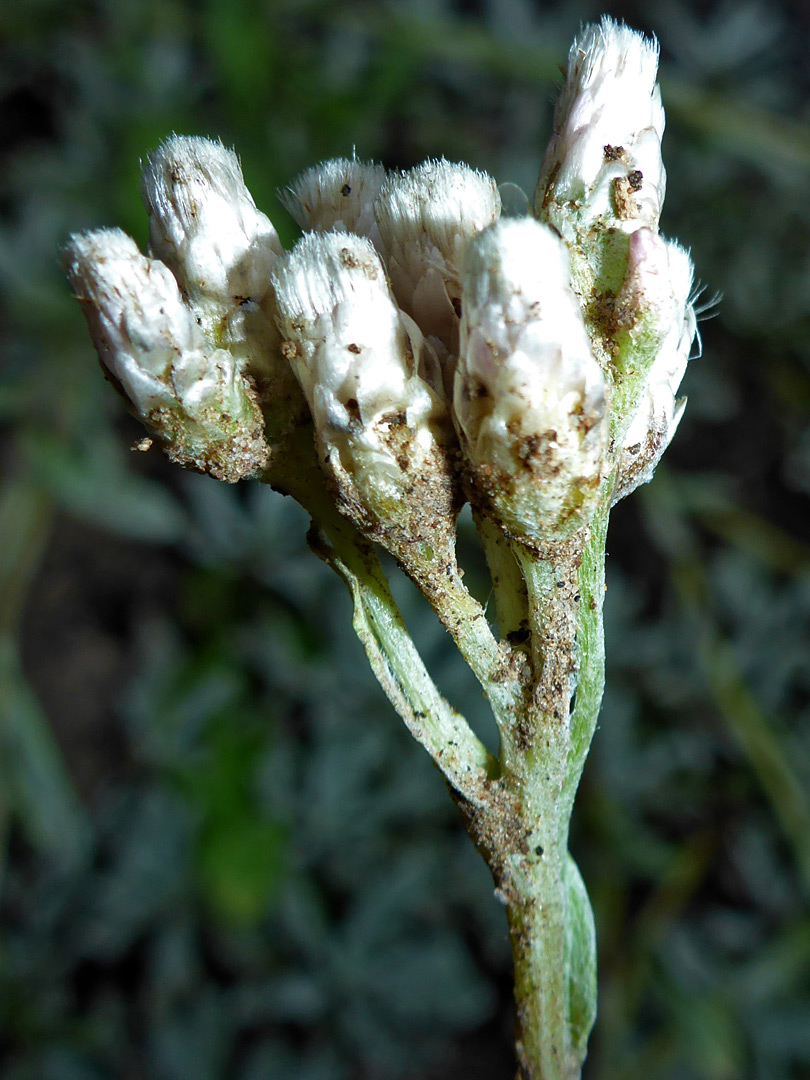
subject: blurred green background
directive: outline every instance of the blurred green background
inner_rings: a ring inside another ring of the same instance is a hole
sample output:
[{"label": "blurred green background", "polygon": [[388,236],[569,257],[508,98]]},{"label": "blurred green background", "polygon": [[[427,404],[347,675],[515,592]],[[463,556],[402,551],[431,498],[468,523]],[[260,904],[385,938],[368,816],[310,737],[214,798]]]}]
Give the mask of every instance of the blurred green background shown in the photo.
[{"label": "blurred green background", "polygon": [[[0,495],[0,1071],[5,1080],[503,1080],[512,1077],[509,956],[504,917],[437,774],[383,699],[350,632],[348,596],[304,546],[305,516],[288,500],[247,484],[235,489],[170,468],[158,455],[130,452],[140,431],[100,376],[79,309],[61,277],[58,250],[72,230],[118,224],[145,244],[147,223],[139,201],[139,159],[171,132],[216,136],[239,151],[249,187],[289,243],[296,234],[275,193],[308,163],[352,152],[402,168],[434,155],[467,161],[531,193],[550,128],[554,86],[573,34],[603,6],[535,0],[297,0],[24,0],[0,4],[0,310],[2,491]],[[608,693],[575,816],[572,848],[593,896],[600,942],[600,1011],[585,1080],[799,1080],[810,1077],[810,137],[809,21],[804,3],[640,1],[606,9],[661,38],[669,192],[662,229],[691,247],[706,297],[724,294],[686,378],[687,416],[653,483],[615,510],[609,541]],[[401,583],[396,589],[433,672],[454,701],[485,725],[482,702],[446,637]]]}]

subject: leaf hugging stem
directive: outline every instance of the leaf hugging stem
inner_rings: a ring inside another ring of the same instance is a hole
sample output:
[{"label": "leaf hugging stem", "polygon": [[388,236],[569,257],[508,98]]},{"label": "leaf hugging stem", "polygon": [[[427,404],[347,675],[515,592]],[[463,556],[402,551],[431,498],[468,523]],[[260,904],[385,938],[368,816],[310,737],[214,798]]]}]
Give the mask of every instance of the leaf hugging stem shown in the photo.
[{"label": "leaf hugging stem", "polygon": [[415,738],[424,746],[446,778],[474,841],[492,871],[498,898],[506,905],[514,958],[518,1056],[521,1080],[571,1080],[579,1075],[595,1013],[596,987],[595,935],[589,901],[580,874],[566,848],[574,796],[597,720],[604,682],[602,615],[607,508],[599,512],[589,527],[539,553],[514,542],[497,556],[514,602],[516,570],[523,582],[529,626],[516,645],[496,640],[477,601],[466,591],[454,562],[432,575],[413,571],[410,575],[434,607],[478,678],[492,705],[501,740],[499,758],[491,756],[464,718],[441,696],[413,645],[372,546],[325,501],[310,507],[315,516],[309,540],[313,548],[347,583],[354,605],[354,626],[381,686]]}]

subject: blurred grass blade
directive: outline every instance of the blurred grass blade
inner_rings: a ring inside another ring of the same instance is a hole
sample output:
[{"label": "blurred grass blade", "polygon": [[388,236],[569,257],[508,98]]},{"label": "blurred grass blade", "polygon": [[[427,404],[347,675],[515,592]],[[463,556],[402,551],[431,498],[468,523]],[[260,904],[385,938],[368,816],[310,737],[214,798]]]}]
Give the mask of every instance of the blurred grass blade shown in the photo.
[{"label": "blurred grass blade", "polygon": [[38,702],[25,681],[15,646],[8,633],[0,637],[0,779],[9,814],[18,821],[32,845],[64,867],[76,865],[87,850],[90,833],[89,824],[66,769],[62,756]]},{"label": "blurred grass blade", "polygon": [[9,822],[16,819],[33,845],[53,857],[59,865],[73,865],[88,845],[89,825],[66,770],[62,756],[39,705],[24,677],[14,636],[30,582],[36,570],[50,530],[52,510],[49,498],[24,478],[17,476],[8,480],[0,492],[0,519],[3,523],[4,540],[0,548],[0,827],[3,843]]},{"label": "blurred grass blade", "polygon": [[186,516],[178,500],[156,481],[127,468],[126,453],[112,434],[100,427],[92,435],[68,449],[63,440],[42,430],[28,433],[25,443],[25,450],[35,475],[52,494],[55,501],[77,516],[100,525],[117,534],[140,540],[168,543],[178,540],[187,528]]},{"label": "blurred grass blade", "polygon": [[30,581],[36,569],[49,532],[52,512],[51,501],[36,487],[21,477],[12,477],[5,482],[0,492],[0,521],[2,525],[2,541],[0,545],[0,633],[12,633],[16,627]]},{"label": "blurred grass blade", "polygon": [[802,876],[806,893],[810,893],[810,799],[792,764],[777,727],[760,706],[743,675],[732,644],[723,633],[711,608],[709,581],[691,528],[680,502],[678,489],[664,468],[656,473],[656,482],[643,492],[648,527],[671,562],[672,581],[695,622],[695,637],[709,692],[722,717],[746,758],[752,772],[769,802],[794,853],[797,870]]}]

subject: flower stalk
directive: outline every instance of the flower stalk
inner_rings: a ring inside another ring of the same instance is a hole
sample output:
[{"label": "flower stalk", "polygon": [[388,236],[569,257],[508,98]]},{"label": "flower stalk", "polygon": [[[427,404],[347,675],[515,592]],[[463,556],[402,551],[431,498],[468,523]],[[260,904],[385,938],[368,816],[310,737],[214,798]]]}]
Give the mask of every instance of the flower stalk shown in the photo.
[{"label": "flower stalk", "polygon": [[[290,253],[282,250],[272,225],[253,203],[234,153],[208,140],[173,137],[147,159],[144,182],[152,249],[148,256],[114,229],[71,238],[67,270],[107,374],[171,459],[229,483],[252,477],[297,500],[312,517],[309,545],[347,584],[354,606],[353,624],[376,678],[403,721],[442,772],[505,907],[514,959],[519,1080],[577,1080],[596,1013],[596,943],[588,893],[567,846],[575,795],[597,723],[604,685],[603,605],[606,537],[610,507],[652,474],[680,419],[684,403],[676,398],[695,334],[691,260],[683,249],[658,234],[665,175],[660,153],[664,116],[656,80],[657,45],[606,18],[575,40],[537,190],[534,217],[503,220],[495,181],[463,165],[431,161],[403,174],[346,158],[315,166],[289,185],[284,201],[306,233]],[[407,630],[374,547],[383,547],[427,599],[476,677],[492,709],[501,745],[493,754],[437,689]],[[465,585],[455,550],[457,515],[469,501],[491,574],[497,629]]]}]

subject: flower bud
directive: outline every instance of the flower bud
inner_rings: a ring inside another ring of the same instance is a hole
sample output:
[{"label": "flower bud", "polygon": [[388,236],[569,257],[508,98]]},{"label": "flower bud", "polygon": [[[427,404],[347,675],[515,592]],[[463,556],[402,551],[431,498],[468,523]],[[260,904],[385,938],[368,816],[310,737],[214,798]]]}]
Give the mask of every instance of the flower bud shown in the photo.
[{"label": "flower bud", "polygon": [[72,237],[66,251],[68,276],[75,293],[81,301],[95,347],[108,374],[128,400],[134,412],[162,444],[167,456],[183,465],[230,482],[257,474],[269,464],[269,453],[263,435],[263,419],[252,388],[228,352],[209,347],[194,317],[183,301],[174,276],[162,262],[142,256],[133,240],[119,230],[103,230]]},{"label": "flower bud", "polygon": [[270,272],[283,251],[270,219],[258,210],[244,182],[237,156],[220,143],[202,138],[173,136],[148,157],[143,176],[143,195],[149,213],[151,250],[173,271],[210,344],[227,349],[253,380],[266,414],[267,430],[274,444],[284,445],[288,431],[305,410],[297,385],[279,351],[280,341],[275,322],[275,299],[270,288]]},{"label": "flower bud", "polygon": [[661,156],[664,114],[657,82],[658,48],[656,43],[605,16],[600,23],[586,27],[570,48],[565,81],[554,113],[554,133],[545,155],[535,195],[535,214],[555,227],[568,243],[580,242],[596,224],[630,233],[643,226],[656,230],[665,191],[665,173]]},{"label": "flower bud", "polygon": [[260,302],[268,289],[270,272],[282,249],[276,232],[268,217],[258,210],[244,182],[237,156],[221,144],[204,138],[173,136],[148,157],[143,176],[143,194],[149,215],[150,239],[153,253],[170,267],[188,298],[196,304],[218,306],[225,309],[248,300]]},{"label": "flower bud", "polygon": [[606,391],[602,370],[593,355],[578,302],[570,285],[569,258],[564,244],[550,228],[529,218],[505,220],[481,233],[469,246],[463,273],[461,347],[455,379],[454,411],[475,497],[484,512],[491,511],[507,533],[529,544],[559,537],[589,520],[598,499],[607,440]]},{"label": "flower bud", "polygon": [[285,353],[300,382],[312,412],[320,458],[335,484],[341,509],[372,537],[389,546],[394,535],[436,544],[451,531],[455,517],[455,495],[445,442],[452,437],[444,404],[418,374],[420,353],[426,346],[416,325],[399,311],[393,299],[380,259],[369,241],[347,233],[307,233],[273,273]]},{"label": "flower bud", "polygon": [[457,355],[461,295],[460,272],[465,249],[471,237],[498,219],[501,211],[500,196],[492,178],[467,166],[442,161],[428,161],[406,173],[389,176],[382,188],[375,209],[381,240],[381,249],[397,303],[405,312],[413,317],[426,337],[439,344],[445,368],[444,384],[449,397],[452,392],[452,373],[446,360]]},{"label": "flower bud", "polygon": [[378,247],[379,235],[374,214],[374,204],[385,179],[385,170],[382,165],[357,161],[353,159],[334,159],[309,168],[299,175],[280,196],[283,204],[295,221],[302,229],[314,231],[344,231],[367,237]]},{"label": "flower bud", "polygon": [[[615,301],[619,330],[617,334],[617,396],[632,401],[633,407],[622,443],[616,500],[651,478],[656,465],[673,436],[683,412],[686,399],[676,400],[676,395],[685,371],[696,332],[696,316],[692,302],[693,267],[689,254],[675,242],[667,242],[643,229],[631,238],[627,277]],[[632,387],[634,379],[641,379],[640,386]],[[624,383],[630,383],[630,394],[625,390]]]}]

